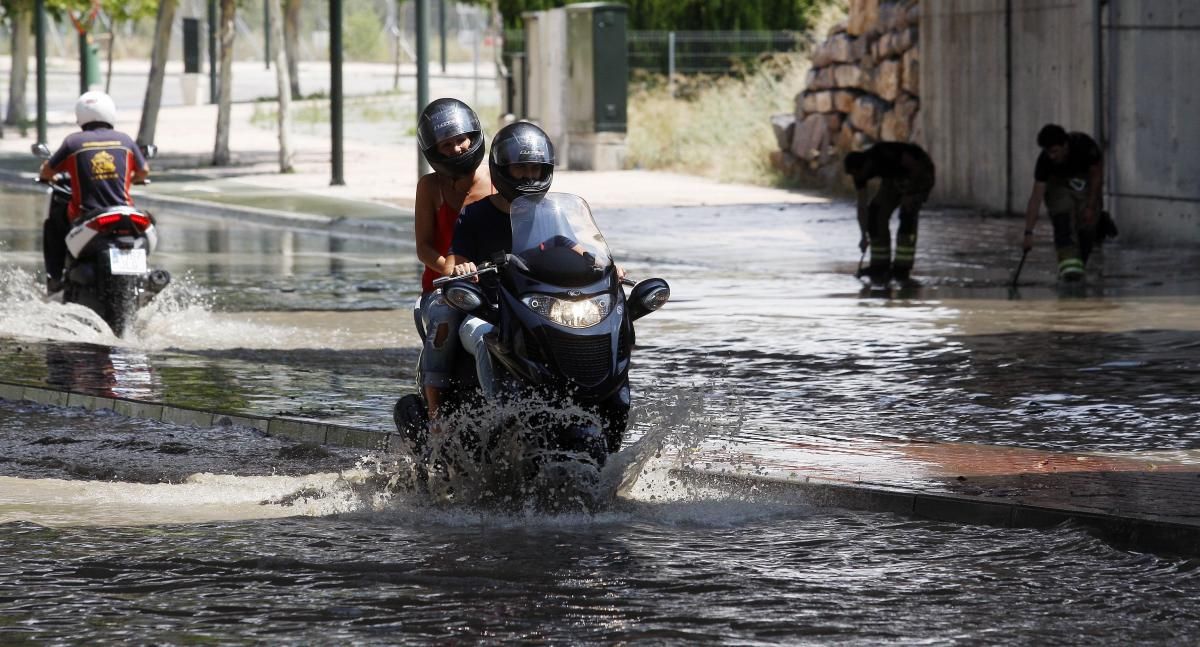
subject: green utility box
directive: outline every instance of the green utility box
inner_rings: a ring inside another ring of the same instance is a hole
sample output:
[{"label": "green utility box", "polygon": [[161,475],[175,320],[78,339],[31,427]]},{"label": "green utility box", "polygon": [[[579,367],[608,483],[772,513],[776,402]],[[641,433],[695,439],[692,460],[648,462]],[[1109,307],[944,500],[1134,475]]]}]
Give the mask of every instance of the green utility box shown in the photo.
[{"label": "green utility box", "polygon": [[567,56],[569,63],[570,111],[568,129],[571,133],[625,133],[627,128],[628,63],[627,46],[627,7],[619,4],[593,2],[565,6],[567,17]]}]

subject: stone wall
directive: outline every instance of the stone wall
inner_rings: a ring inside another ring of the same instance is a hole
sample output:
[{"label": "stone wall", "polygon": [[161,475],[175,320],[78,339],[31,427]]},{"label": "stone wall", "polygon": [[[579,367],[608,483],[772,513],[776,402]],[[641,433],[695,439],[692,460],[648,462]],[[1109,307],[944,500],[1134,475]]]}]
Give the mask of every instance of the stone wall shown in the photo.
[{"label": "stone wall", "polygon": [[839,165],[846,152],[863,149],[878,141],[921,141],[919,121],[919,37],[920,5],[918,0],[850,0],[849,15],[846,21],[834,27],[825,41],[814,49],[805,89],[796,96],[794,113],[775,115],[772,120],[779,147],[771,156],[773,165],[790,177],[810,183],[814,181],[829,187],[848,186]]}]

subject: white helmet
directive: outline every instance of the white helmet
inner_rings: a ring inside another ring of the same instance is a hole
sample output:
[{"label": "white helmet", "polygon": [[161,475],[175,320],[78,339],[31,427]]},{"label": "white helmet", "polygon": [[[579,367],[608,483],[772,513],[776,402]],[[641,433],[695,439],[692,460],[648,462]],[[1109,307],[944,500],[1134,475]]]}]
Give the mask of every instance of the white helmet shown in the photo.
[{"label": "white helmet", "polygon": [[117,116],[116,106],[112,98],[107,93],[96,91],[89,91],[80,96],[75,106],[76,121],[80,127],[93,122],[103,122],[115,127]]}]

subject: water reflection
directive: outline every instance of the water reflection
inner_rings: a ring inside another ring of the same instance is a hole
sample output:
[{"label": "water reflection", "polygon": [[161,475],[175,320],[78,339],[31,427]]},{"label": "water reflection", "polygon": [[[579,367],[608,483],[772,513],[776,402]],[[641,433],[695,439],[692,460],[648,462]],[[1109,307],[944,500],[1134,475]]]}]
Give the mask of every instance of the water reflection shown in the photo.
[{"label": "water reflection", "polygon": [[62,345],[53,344],[45,346],[46,385],[63,390],[97,396],[151,401],[160,397],[163,385],[150,364],[150,358],[145,354],[131,349],[86,344],[74,345]]},{"label": "water reflection", "polygon": [[[636,277],[663,275],[672,282],[673,301],[661,314],[640,320],[632,378],[637,401],[651,401],[659,393],[704,383],[745,403],[744,443],[813,438],[921,438],[1029,445],[1046,449],[1103,450],[1187,449],[1200,446],[1200,434],[1187,423],[1199,412],[1186,384],[1200,373],[1200,274],[1200,250],[1182,250],[1169,256],[1111,245],[1097,258],[1083,296],[1064,295],[1055,288],[1053,252],[1048,243],[1029,254],[1017,300],[1007,292],[1018,254],[1018,221],[930,213],[918,253],[918,283],[870,293],[852,275],[859,255],[851,206],[834,204],[779,209],[770,207],[610,210],[595,214],[617,258]],[[206,296],[148,314],[133,347],[149,353],[154,367],[181,366],[182,382],[212,380],[239,397],[218,399],[271,414],[284,412],[386,429],[393,398],[409,390],[416,343],[407,310],[416,292],[416,259],[406,244],[363,238],[342,238],[172,217],[167,267],[187,286],[187,267],[197,270],[191,283]],[[107,343],[107,337],[47,334],[68,320],[25,295],[0,320],[3,334]]]},{"label": "water reflection", "polygon": [[252,640],[376,644],[476,641],[605,644],[638,642],[703,644],[828,643],[863,645],[908,642],[927,644],[992,643],[1020,644],[1077,643],[1083,634],[1089,644],[1180,644],[1200,630],[1200,618],[1192,601],[1200,592],[1194,563],[1119,552],[1070,526],[1044,532],[979,528],[738,500],[639,505],[595,518],[531,518],[407,509],[381,514],[126,529],[80,528],[48,529],[28,524],[0,525],[0,543],[13,558],[0,565],[0,615],[11,619],[14,635],[44,643],[63,640],[156,642]]}]

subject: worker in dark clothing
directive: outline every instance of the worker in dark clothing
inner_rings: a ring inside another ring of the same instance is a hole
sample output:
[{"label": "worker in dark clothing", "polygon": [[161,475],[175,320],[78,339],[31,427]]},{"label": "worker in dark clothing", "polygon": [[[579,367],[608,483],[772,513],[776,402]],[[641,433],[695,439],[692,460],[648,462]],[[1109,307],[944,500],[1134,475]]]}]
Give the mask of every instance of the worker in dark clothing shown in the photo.
[{"label": "worker in dark clothing", "polygon": [[1103,235],[1116,236],[1116,229],[1105,213],[1101,219],[1104,165],[1103,156],[1095,140],[1081,132],[1067,132],[1057,124],[1047,124],[1038,133],[1037,142],[1042,151],[1037,160],[1034,173],[1035,181],[1026,210],[1023,250],[1032,249],[1033,233],[1043,201],[1053,225],[1059,278],[1064,281],[1077,281],[1083,278],[1085,265],[1097,238],[1097,227],[1100,223]]},{"label": "worker in dark clothing", "polygon": [[[870,263],[867,273],[873,283],[887,283],[890,277],[900,281],[909,280],[915,257],[919,212],[934,185],[935,172],[933,163],[927,153],[917,145],[897,142],[881,142],[864,151],[849,153],[844,160],[844,171],[853,178],[857,194],[857,213],[861,236],[859,247],[864,254],[869,244],[871,251]],[[895,254],[893,259],[889,226],[890,215],[898,206],[900,211]],[[879,188],[868,202],[868,180],[879,178]]]}]

